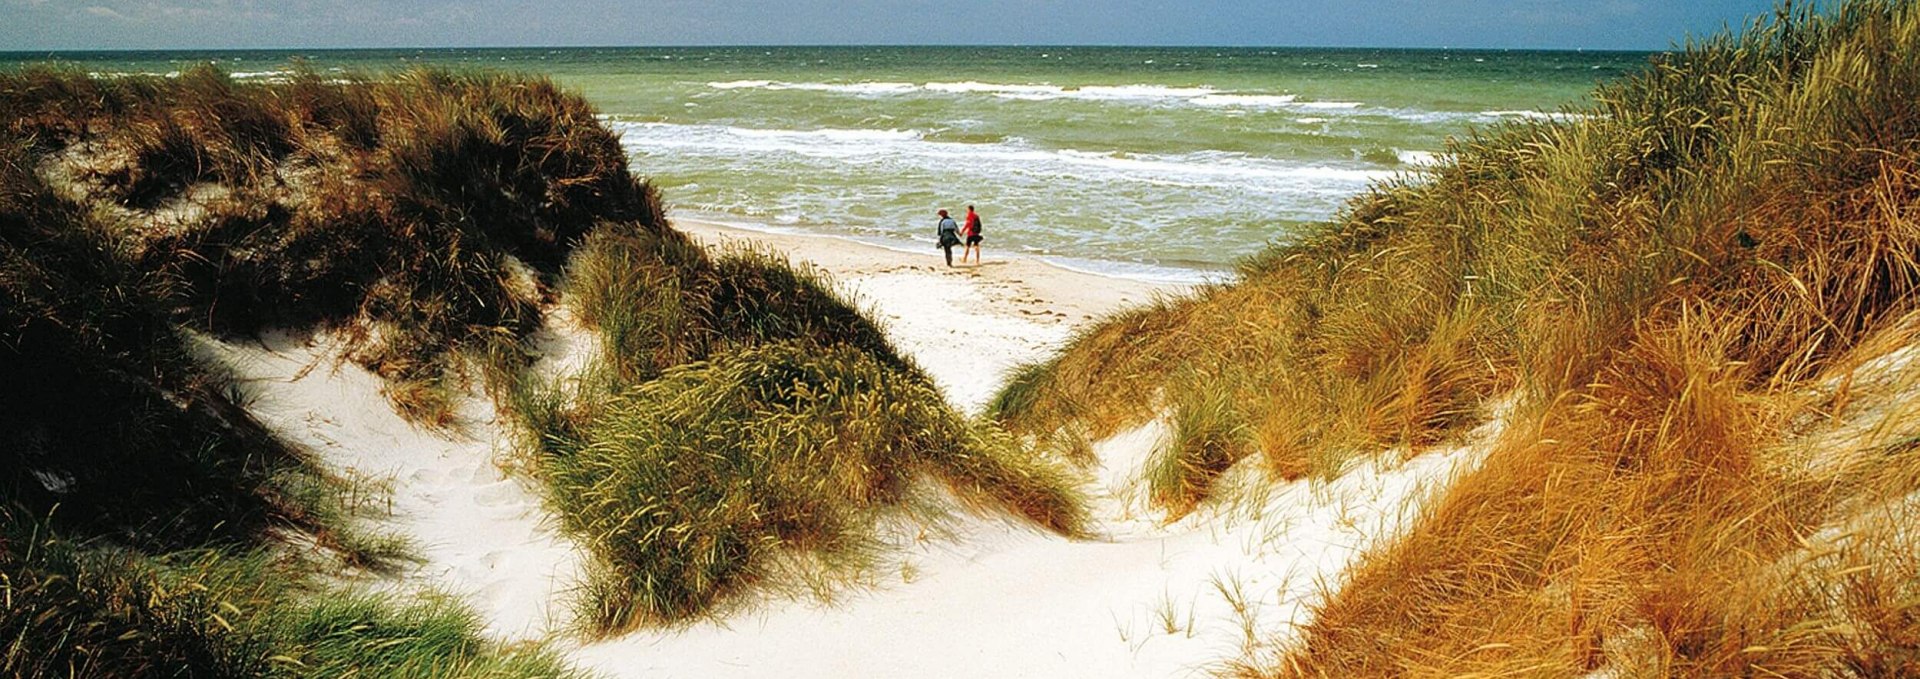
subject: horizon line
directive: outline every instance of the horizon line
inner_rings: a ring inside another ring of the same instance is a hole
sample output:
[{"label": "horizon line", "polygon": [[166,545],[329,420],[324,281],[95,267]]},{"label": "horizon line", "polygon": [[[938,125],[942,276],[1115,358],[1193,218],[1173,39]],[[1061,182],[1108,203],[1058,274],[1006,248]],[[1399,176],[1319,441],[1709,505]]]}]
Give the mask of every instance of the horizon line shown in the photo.
[{"label": "horizon line", "polygon": [[1335,50],[1457,51],[1468,52],[1549,52],[1653,53],[1671,52],[1682,48],[1677,44],[1658,49],[1634,48],[1554,47],[1470,47],[1448,46],[1184,44],[1061,43],[1057,44],[1021,43],[769,43],[751,44],[621,45],[617,44],[579,45],[377,46],[197,47],[103,47],[15,49],[0,47],[0,54],[119,53],[144,52],[238,52],[345,51],[522,50],[638,49],[860,49],[883,48],[1125,49]]}]

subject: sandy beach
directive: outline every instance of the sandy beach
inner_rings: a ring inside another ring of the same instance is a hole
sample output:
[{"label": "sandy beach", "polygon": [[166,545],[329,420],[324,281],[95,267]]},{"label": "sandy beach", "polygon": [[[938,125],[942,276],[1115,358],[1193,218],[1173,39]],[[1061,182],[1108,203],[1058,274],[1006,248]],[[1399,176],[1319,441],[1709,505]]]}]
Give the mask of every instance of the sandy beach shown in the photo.
[{"label": "sandy beach", "polygon": [[1061,347],[1074,330],[1103,315],[1152,300],[1155,295],[1178,294],[1182,286],[1080,272],[1056,266],[1033,257],[994,251],[990,240],[979,265],[947,267],[940,252],[929,245],[924,252],[902,251],[836,236],[757,231],[705,221],[675,219],[675,226],[714,248],[758,244],[825,271],[838,283],[844,293],[880,322],[898,347],[923,366],[958,407],[976,413],[998,388],[1008,370],[1020,364],[1043,359]]}]

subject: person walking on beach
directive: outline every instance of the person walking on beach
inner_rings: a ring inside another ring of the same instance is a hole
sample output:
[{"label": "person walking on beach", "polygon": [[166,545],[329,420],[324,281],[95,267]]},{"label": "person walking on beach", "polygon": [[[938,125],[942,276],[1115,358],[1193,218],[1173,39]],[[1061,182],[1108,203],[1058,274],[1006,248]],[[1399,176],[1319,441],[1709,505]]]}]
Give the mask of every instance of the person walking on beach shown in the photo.
[{"label": "person walking on beach", "polygon": [[947,209],[939,209],[937,213],[940,219],[937,230],[938,246],[944,251],[946,262],[949,267],[953,266],[952,247],[961,243],[958,234],[959,225],[949,215]]},{"label": "person walking on beach", "polygon": [[983,237],[981,230],[981,220],[973,205],[968,205],[961,233],[964,239],[963,255],[961,260],[962,264],[966,264],[968,253],[972,254],[976,267],[981,263],[980,258],[981,244]]}]

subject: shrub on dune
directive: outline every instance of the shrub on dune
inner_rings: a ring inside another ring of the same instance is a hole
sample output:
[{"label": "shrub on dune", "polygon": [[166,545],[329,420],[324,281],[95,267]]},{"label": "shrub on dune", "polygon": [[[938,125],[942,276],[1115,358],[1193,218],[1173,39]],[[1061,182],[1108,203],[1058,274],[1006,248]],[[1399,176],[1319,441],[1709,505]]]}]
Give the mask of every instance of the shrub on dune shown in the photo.
[{"label": "shrub on dune", "polygon": [[915,477],[940,478],[960,502],[978,510],[1008,512],[1053,530],[1075,535],[1081,528],[1081,510],[1066,469],[1044,456],[1028,455],[998,426],[965,420],[952,410],[926,376],[893,349],[877,326],[834,293],[822,274],[767,251],[731,249],[712,257],[681,233],[607,222],[591,234],[569,264],[565,299],[575,319],[596,333],[598,351],[581,375],[550,387],[522,379],[508,398],[530,440],[526,448],[567,528],[597,556],[583,620],[602,633],[648,622],[676,621],[708,611],[748,585],[782,586],[857,574],[877,557],[876,521],[911,504]]},{"label": "shrub on dune", "polygon": [[164,279],[130,265],[111,248],[111,228],[85,206],[59,198],[32,173],[23,148],[0,145],[0,500],[32,516],[52,515],[63,529],[157,548],[245,542],[274,527],[322,530],[311,508],[291,498],[295,489],[281,483],[306,469],[305,461],[273,438],[235,404],[220,373],[201,366],[166,314]]}]

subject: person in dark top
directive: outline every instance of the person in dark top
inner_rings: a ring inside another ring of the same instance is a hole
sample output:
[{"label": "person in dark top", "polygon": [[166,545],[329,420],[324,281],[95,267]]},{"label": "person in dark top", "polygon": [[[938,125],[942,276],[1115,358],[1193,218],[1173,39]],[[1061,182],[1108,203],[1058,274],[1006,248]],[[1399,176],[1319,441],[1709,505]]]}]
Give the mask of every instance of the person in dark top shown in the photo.
[{"label": "person in dark top", "polygon": [[968,205],[961,233],[965,244],[961,261],[963,265],[967,259],[968,253],[972,254],[976,266],[980,264],[981,243],[983,239],[981,228],[981,220],[973,205]]},{"label": "person in dark top", "polygon": [[948,210],[940,209],[936,212],[940,218],[937,229],[938,245],[945,253],[946,262],[949,267],[953,266],[952,247],[961,243],[958,234],[959,225],[949,215]]}]

